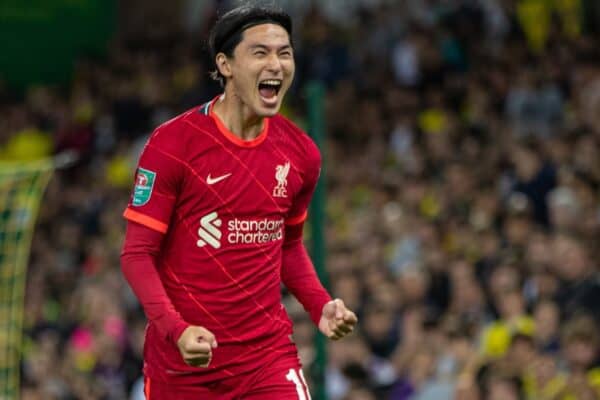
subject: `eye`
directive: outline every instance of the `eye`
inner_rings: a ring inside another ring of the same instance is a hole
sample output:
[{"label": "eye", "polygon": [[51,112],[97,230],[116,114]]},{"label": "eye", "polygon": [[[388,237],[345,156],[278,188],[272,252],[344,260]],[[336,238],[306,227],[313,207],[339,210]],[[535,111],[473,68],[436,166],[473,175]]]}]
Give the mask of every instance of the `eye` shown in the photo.
[{"label": "eye", "polygon": [[256,56],[261,57],[265,56],[266,55],[266,51],[262,50],[256,50],[253,54]]},{"label": "eye", "polygon": [[280,57],[288,58],[292,56],[292,52],[288,50],[286,50],[281,52],[280,53]]}]

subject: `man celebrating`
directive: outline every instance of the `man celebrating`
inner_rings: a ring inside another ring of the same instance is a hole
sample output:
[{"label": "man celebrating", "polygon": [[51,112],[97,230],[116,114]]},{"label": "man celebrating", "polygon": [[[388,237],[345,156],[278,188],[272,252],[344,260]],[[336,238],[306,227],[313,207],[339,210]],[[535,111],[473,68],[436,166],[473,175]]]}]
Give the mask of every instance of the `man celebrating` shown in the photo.
[{"label": "man celebrating", "polygon": [[339,299],[332,300],[320,283],[302,242],[302,227],[320,170],[320,152],[307,135],[278,113],[284,96],[293,79],[295,70],[290,17],[279,10],[244,6],[226,13],[216,23],[209,39],[216,66],[214,76],[225,87],[222,95],[169,121],[157,128],[147,143],[140,158],[132,198],[124,213],[128,223],[122,258],[123,273],[143,306],[148,320],[144,352],[145,391],[147,399],[217,399],[306,400],[310,398],[295,346],[291,340],[292,324],[281,303],[281,281],[304,307],[323,334],[336,341],[352,331],[358,319]]}]

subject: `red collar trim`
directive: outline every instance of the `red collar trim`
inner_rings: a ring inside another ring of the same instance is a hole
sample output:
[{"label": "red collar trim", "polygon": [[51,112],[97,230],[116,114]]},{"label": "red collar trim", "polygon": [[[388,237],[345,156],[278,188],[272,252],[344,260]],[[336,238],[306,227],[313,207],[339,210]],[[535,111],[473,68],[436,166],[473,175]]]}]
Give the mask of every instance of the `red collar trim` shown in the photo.
[{"label": "red collar trim", "polygon": [[213,109],[214,105],[220,96],[218,96],[212,100],[209,106],[208,115],[212,118],[220,132],[230,141],[236,145],[243,147],[255,147],[259,145],[266,139],[268,132],[269,122],[269,118],[263,118],[263,129],[256,138],[249,140],[243,140],[228,129],[221,120],[214,112]]}]

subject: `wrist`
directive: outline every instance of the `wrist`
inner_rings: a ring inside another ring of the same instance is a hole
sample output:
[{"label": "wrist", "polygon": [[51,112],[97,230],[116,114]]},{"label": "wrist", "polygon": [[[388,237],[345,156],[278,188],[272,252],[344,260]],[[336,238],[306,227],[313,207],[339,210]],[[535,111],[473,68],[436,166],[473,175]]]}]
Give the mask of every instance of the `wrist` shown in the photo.
[{"label": "wrist", "polygon": [[326,304],[333,299],[327,294],[325,294],[317,301],[315,301],[314,306],[309,310],[308,310],[310,317],[314,324],[318,327],[321,318],[323,313],[323,309]]},{"label": "wrist", "polygon": [[178,321],[173,328],[170,333],[170,338],[172,342],[176,345],[177,345],[180,338],[184,331],[191,325],[184,321]]}]

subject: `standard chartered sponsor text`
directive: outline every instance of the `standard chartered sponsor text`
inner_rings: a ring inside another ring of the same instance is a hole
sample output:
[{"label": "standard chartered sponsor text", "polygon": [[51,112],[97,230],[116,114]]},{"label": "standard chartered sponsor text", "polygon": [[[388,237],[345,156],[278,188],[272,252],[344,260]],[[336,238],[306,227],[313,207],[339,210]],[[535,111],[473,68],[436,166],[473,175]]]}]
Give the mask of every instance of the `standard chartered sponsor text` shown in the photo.
[{"label": "standard chartered sponsor text", "polygon": [[227,236],[228,242],[232,244],[256,244],[267,243],[273,241],[281,240],[283,237],[283,233],[284,219],[270,219],[266,218],[258,220],[241,220],[236,218],[228,221],[227,227],[229,232]]}]

